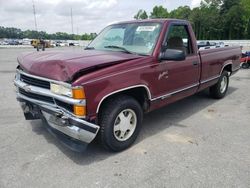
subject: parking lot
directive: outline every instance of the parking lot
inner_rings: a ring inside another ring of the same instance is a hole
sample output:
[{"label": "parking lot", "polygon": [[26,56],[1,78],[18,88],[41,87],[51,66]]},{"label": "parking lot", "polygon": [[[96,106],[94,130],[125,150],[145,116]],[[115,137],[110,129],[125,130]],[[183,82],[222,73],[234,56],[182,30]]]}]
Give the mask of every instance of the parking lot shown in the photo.
[{"label": "parking lot", "polygon": [[[0,52],[0,84],[1,88],[0,97],[0,187],[109,187],[250,187],[250,70],[241,70],[231,78],[228,94],[225,99],[219,100],[210,99],[206,91],[145,115],[143,127],[135,144],[127,150],[120,153],[114,153],[108,152],[95,142],[89,145],[87,151],[80,153],[71,151],[49,133],[40,121],[25,121],[21,109],[15,98],[14,86],[12,81],[14,77],[17,64],[16,59],[19,54],[26,51],[36,51],[32,48],[16,48],[6,49],[2,48]],[[80,48],[61,48],[58,50],[83,50]]]}]

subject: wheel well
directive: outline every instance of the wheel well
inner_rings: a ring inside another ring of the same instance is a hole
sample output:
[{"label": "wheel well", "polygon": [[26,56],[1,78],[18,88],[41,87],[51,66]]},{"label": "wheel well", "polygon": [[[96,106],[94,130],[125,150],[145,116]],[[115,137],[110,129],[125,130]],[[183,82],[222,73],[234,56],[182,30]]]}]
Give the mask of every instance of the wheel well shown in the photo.
[{"label": "wheel well", "polygon": [[223,69],[222,72],[225,70],[231,74],[232,72],[232,64],[230,64],[226,65]]},{"label": "wheel well", "polygon": [[101,103],[99,107],[98,112],[99,113],[104,105],[110,100],[111,100],[115,97],[119,97],[121,95],[125,95],[130,96],[137,100],[141,106],[144,112],[146,112],[149,108],[149,94],[146,89],[147,88],[141,87],[135,87],[137,88],[133,88],[118,92],[111,95],[105,98],[104,99]]}]

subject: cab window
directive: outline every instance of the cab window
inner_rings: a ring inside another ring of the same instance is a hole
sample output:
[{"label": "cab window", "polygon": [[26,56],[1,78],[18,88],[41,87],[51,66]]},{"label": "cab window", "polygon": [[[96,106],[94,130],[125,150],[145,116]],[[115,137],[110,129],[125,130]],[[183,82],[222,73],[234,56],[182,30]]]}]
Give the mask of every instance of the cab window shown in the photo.
[{"label": "cab window", "polygon": [[164,43],[167,49],[175,49],[185,51],[183,52],[187,55],[193,54],[193,50],[192,45],[191,38],[189,34],[188,29],[186,25],[172,25],[169,30],[165,43]]}]

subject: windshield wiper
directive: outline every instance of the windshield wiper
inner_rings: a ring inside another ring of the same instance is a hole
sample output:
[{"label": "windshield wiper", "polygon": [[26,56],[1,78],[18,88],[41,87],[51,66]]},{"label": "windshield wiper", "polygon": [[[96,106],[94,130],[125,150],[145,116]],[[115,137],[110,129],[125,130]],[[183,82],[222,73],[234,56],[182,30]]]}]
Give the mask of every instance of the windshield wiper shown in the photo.
[{"label": "windshield wiper", "polygon": [[111,45],[107,45],[109,46],[104,46],[104,48],[109,48],[120,49],[127,53],[134,54],[136,53],[130,51],[123,47],[119,46]]},{"label": "windshield wiper", "polygon": [[85,50],[94,50],[96,48],[92,47],[88,47],[88,46],[83,49]]}]

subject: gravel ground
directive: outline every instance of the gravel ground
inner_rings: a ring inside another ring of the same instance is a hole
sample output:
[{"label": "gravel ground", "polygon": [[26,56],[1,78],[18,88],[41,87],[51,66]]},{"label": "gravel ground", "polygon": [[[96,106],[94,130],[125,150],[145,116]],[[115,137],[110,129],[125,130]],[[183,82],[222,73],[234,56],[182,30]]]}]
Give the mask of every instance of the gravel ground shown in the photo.
[{"label": "gravel ground", "polygon": [[90,144],[87,151],[80,153],[73,152],[67,148],[58,140],[48,133],[40,121],[25,121],[20,107],[16,100],[12,81],[15,73],[17,55],[24,51],[31,51],[35,49],[0,49],[0,84],[1,88],[0,97],[0,187],[88,187],[250,187],[250,100],[249,96],[250,86],[250,70],[242,70],[232,77],[228,93],[225,99],[221,100],[210,99],[206,91],[180,101],[176,103],[146,115],[141,133],[135,144],[129,149],[120,153],[111,153],[104,150],[95,142]]}]

